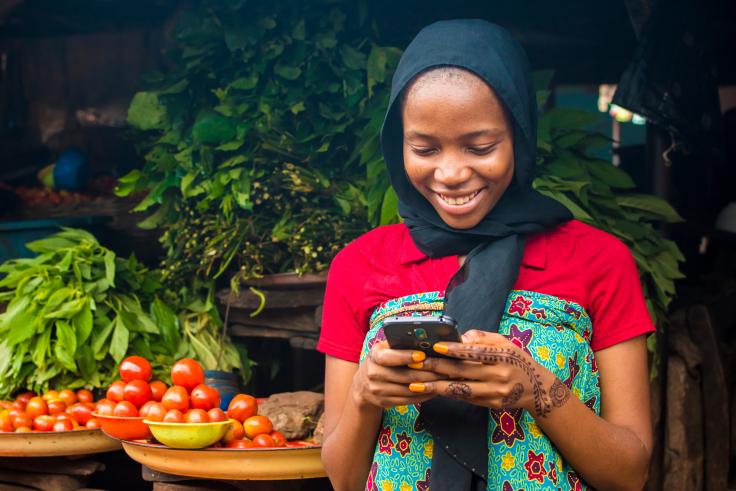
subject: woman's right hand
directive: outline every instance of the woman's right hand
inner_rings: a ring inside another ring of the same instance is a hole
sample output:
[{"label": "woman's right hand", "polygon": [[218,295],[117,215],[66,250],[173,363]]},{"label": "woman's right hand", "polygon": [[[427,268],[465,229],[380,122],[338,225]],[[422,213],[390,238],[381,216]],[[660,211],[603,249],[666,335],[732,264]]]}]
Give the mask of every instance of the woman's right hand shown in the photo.
[{"label": "woman's right hand", "polygon": [[381,341],[373,346],[366,357],[361,363],[353,379],[351,394],[357,406],[363,408],[367,405],[383,408],[420,403],[430,399],[434,396],[409,391],[408,387],[411,382],[431,382],[444,379],[443,376],[430,372],[410,369],[408,365],[421,363],[425,358],[425,354],[420,351],[390,349],[386,341]]}]

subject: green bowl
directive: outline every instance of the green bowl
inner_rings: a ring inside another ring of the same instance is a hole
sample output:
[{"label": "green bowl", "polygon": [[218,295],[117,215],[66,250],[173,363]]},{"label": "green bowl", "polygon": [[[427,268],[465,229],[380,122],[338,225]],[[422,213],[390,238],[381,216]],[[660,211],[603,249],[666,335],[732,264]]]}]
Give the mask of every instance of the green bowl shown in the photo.
[{"label": "green bowl", "polygon": [[217,442],[222,439],[226,432],[231,420],[219,422],[201,423],[174,423],[158,422],[143,420],[149,427],[156,440],[165,445],[172,448],[185,449],[199,449],[207,447]]}]

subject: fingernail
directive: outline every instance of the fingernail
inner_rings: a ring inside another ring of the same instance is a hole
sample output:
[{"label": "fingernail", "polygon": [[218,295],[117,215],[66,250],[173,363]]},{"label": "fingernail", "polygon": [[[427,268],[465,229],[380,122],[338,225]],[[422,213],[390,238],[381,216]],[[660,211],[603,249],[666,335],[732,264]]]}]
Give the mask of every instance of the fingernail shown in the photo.
[{"label": "fingernail", "polygon": [[411,383],[409,386],[409,390],[413,392],[424,392],[426,388],[424,383],[416,382],[415,383]]},{"label": "fingernail", "polygon": [[416,362],[421,362],[425,360],[427,355],[423,352],[419,351],[414,351],[411,356],[413,361]]},{"label": "fingernail", "polygon": [[410,368],[415,369],[419,369],[423,368],[423,362],[418,362],[414,363],[411,363],[407,365]]},{"label": "fingernail", "polygon": [[448,346],[444,343],[440,342],[433,345],[433,350],[441,354],[445,354],[449,352],[449,350]]}]

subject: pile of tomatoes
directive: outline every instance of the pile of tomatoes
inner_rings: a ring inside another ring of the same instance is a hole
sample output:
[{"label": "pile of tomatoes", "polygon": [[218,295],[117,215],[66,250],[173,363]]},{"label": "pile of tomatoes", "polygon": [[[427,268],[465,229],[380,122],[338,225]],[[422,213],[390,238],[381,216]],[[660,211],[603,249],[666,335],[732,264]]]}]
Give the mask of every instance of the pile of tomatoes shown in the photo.
[{"label": "pile of tomatoes", "polygon": [[32,392],[26,392],[17,396],[14,401],[0,401],[0,432],[67,431],[82,429],[94,429],[99,428],[99,421],[92,416],[96,406],[93,400],[93,395],[89,390],[83,389],[76,391],[66,389],[61,391],[51,390],[40,396]]},{"label": "pile of tomatoes", "polygon": [[240,449],[259,447],[286,447],[286,440],[283,434],[273,430],[273,424],[267,416],[257,414],[258,410],[257,400],[252,396],[245,394],[238,394],[231,401],[228,407],[227,415],[231,420],[227,431],[221,442],[224,447]]}]

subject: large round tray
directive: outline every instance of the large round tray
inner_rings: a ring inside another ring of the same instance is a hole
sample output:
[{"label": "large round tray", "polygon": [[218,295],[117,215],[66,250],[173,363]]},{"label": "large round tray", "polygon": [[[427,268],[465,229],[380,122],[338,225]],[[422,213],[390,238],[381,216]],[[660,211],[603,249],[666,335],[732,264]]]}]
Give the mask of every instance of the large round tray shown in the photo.
[{"label": "large round tray", "polygon": [[106,436],[98,428],[88,430],[82,430],[58,432],[4,433],[0,433],[0,456],[7,457],[43,457],[84,455],[118,450],[122,447],[119,442]]},{"label": "large round tray", "polygon": [[303,444],[294,445],[284,448],[244,449],[240,450],[234,449],[211,448],[200,450],[186,450],[169,448],[161,445],[135,441],[122,441],[123,449],[134,460],[158,472],[190,477],[230,480],[278,480],[316,478],[325,476],[320,457],[321,447]]}]

